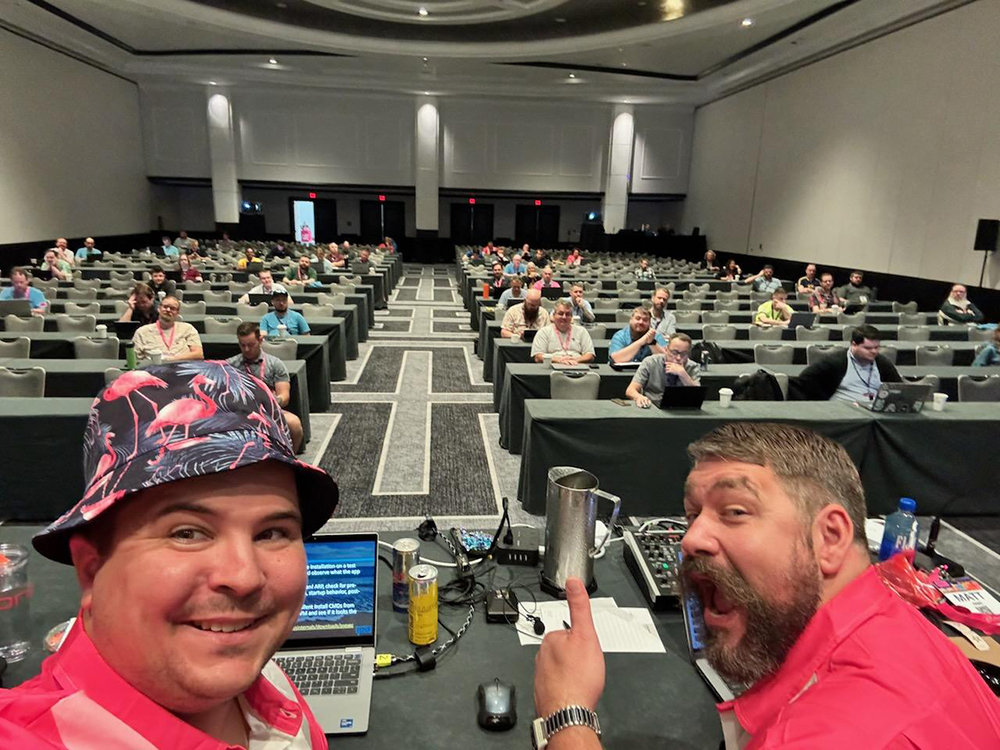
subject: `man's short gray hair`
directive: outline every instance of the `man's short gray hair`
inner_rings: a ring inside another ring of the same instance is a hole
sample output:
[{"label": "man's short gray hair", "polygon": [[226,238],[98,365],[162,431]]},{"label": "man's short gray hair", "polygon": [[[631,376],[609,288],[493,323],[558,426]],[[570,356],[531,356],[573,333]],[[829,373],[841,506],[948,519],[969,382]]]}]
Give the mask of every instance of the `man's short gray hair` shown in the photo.
[{"label": "man's short gray hair", "polygon": [[557,309],[561,307],[565,307],[572,312],[572,303],[569,299],[563,298],[556,301],[553,310]]},{"label": "man's short gray hair", "polygon": [[784,424],[736,421],[723,425],[690,445],[687,453],[694,463],[710,459],[748,463],[770,468],[780,480],[791,498],[798,504],[807,527],[824,507],[832,503],[844,506],[854,526],[854,541],[866,546],[865,523],[867,511],[863,488],[858,471],[845,449],[839,444],[813,431]]}]

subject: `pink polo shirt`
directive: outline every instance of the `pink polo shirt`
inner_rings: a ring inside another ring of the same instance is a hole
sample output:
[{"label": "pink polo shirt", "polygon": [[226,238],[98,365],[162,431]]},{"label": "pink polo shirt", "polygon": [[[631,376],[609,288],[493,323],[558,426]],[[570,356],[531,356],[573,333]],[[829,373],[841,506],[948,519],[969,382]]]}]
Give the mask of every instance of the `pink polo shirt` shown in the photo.
[{"label": "pink polo shirt", "polygon": [[915,609],[887,590],[872,567],[818,610],[778,671],[735,700],[719,705],[727,750],[975,750],[1000,749],[1000,699],[994,696],[963,654]]},{"label": "pink polo shirt", "polygon": [[[540,290],[546,287],[544,280],[540,279],[532,285],[532,288]],[[549,288],[561,288],[561,284],[553,280],[546,286]]]},{"label": "pink polo shirt", "polygon": [[[218,741],[180,719],[131,686],[104,661],[82,627],[80,617],[58,652],[44,661],[40,675],[11,690],[0,690],[0,747],[27,750],[230,750],[234,747]],[[328,750],[326,738],[301,695],[276,664],[268,661],[255,683],[238,699],[250,730],[250,750]]]}]

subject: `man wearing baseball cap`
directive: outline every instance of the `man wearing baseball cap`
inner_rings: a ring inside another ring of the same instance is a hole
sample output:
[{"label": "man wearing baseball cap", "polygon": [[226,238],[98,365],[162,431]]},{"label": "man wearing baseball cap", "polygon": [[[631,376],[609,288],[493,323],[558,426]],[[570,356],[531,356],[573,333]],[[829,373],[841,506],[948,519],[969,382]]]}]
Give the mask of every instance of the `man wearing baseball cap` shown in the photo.
[{"label": "man wearing baseball cap", "polygon": [[307,576],[303,538],[322,527],[339,500],[337,485],[324,471],[295,460],[281,407],[261,380],[224,362],[192,360],[123,373],[94,400],[84,438],[85,491],[81,501],[32,540],[37,552],[53,560],[73,564],[81,590],[80,614],[59,651],[44,662],[41,675],[12,690],[0,691],[0,747],[47,748],[109,747],[140,750],[184,748],[211,750],[230,748],[326,749],[326,738],[297,689],[271,659],[293,627],[304,597]]},{"label": "man wearing baseball cap", "polygon": [[294,310],[289,310],[289,294],[282,289],[273,291],[271,298],[273,310],[263,316],[260,322],[260,327],[263,335],[278,336],[280,332],[279,326],[285,326],[288,335],[304,335],[310,333],[310,328],[304,316]]}]

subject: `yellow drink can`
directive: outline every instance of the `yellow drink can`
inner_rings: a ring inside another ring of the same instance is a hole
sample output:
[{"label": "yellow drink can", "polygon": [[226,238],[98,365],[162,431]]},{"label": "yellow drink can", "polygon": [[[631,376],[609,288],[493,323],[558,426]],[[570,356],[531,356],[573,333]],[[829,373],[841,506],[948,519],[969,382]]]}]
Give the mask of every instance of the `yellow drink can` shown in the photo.
[{"label": "yellow drink can", "polygon": [[421,564],[411,567],[408,572],[409,586],[409,607],[408,634],[411,644],[422,646],[432,644],[437,640],[438,630],[438,571],[433,565]]}]

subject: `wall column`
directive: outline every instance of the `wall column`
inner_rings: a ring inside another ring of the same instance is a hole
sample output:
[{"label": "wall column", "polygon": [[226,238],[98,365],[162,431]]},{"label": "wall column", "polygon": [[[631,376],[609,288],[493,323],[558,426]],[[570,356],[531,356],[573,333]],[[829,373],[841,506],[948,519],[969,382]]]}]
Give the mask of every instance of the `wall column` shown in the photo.
[{"label": "wall column", "polygon": [[615,105],[611,130],[608,168],[602,204],[604,230],[606,234],[611,235],[626,227],[631,166],[634,137],[634,125],[633,108],[629,105]]},{"label": "wall column", "polygon": [[440,179],[439,165],[440,121],[437,98],[430,96],[421,96],[416,98],[415,135],[415,224],[417,240],[417,259],[423,262],[432,262],[437,259],[437,241],[439,226],[439,198],[438,194]]},{"label": "wall column", "polygon": [[238,224],[241,194],[238,182],[234,138],[232,111],[229,95],[215,87],[210,87],[207,91],[207,115],[213,200],[215,220],[217,224]]}]

